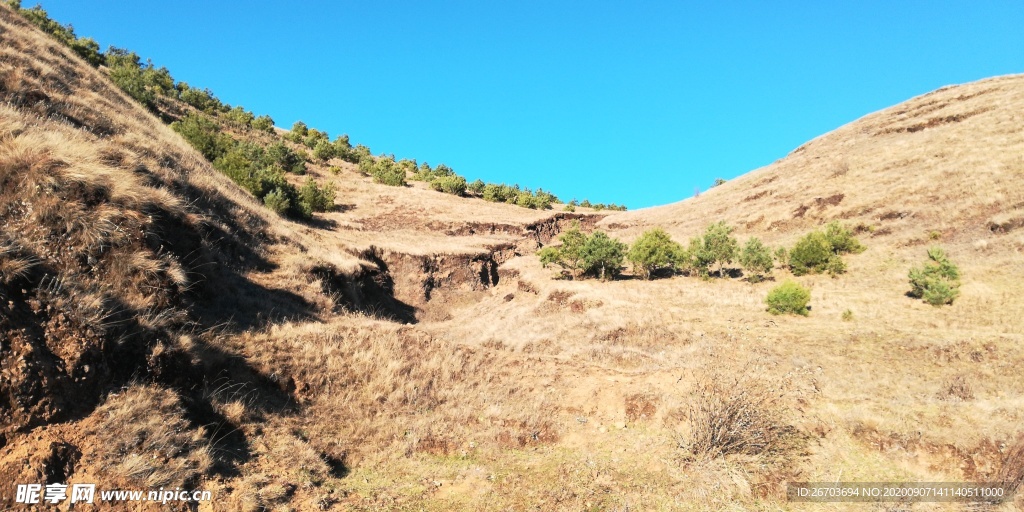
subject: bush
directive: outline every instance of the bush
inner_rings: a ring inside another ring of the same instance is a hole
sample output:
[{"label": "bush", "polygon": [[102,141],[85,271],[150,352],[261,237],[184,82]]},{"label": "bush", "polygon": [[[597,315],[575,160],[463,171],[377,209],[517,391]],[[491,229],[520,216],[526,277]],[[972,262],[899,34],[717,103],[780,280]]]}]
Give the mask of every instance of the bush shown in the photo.
[{"label": "bush", "polygon": [[724,268],[726,264],[730,264],[737,257],[738,249],[738,242],[731,234],[733,229],[722,221],[707,226],[703,237],[692,239],[688,251],[693,265],[702,276],[709,276],[711,265],[718,264],[718,277],[725,277]]},{"label": "bush", "polygon": [[250,128],[255,118],[254,113],[245,110],[242,106],[237,106],[222,115],[222,118],[226,120],[235,127],[242,128]]},{"label": "bush", "polygon": [[70,48],[77,54],[87,61],[92,66],[96,67],[105,62],[103,54],[99,50],[99,45],[92,38],[77,38],[71,25],[61,25],[50,18],[47,12],[41,6],[37,5],[29,9],[21,9],[20,0],[15,1],[9,0],[6,3],[25,18],[25,19]]},{"label": "bush", "polygon": [[574,222],[570,228],[561,234],[559,238],[561,242],[561,246],[548,246],[538,252],[542,265],[546,268],[548,264],[556,264],[569,271],[574,279],[580,277],[583,270],[583,260],[582,253],[583,247],[587,241],[587,236],[580,231],[578,222]]},{"label": "bush", "polygon": [[810,299],[810,290],[793,281],[788,281],[771,290],[766,298],[766,302],[768,306],[768,312],[778,315],[779,314],[790,313],[807,316],[809,312],[808,304]]},{"label": "bush", "polygon": [[336,156],[336,147],[326,140],[319,140],[316,144],[312,152],[313,157],[321,161],[326,161]]},{"label": "bush", "polygon": [[626,245],[602,232],[596,230],[586,241],[581,250],[581,254],[584,271],[604,280],[612,279],[619,274],[625,257]]},{"label": "bush", "polygon": [[300,142],[310,149],[314,149],[319,143],[324,142],[329,143],[329,138],[327,133],[316,129],[308,129],[306,135]]},{"label": "bush", "polygon": [[282,142],[275,142],[266,147],[263,153],[262,162],[265,165],[277,165],[287,172],[300,175],[305,173],[306,169],[305,163],[302,157]]},{"label": "bush", "polygon": [[670,235],[661,228],[654,228],[643,233],[631,246],[628,253],[628,259],[633,265],[636,274],[650,280],[659,269],[671,269],[679,258],[679,254],[683,251],[682,247],[671,239]]},{"label": "bush", "polygon": [[256,130],[268,133],[273,134],[275,133],[274,128],[274,122],[272,118],[268,115],[263,115],[254,118],[251,123],[251,127]]},{"label": "bush", "polygon": [[265,205],[270,209],[280,215],[285,215],[291,207],[290,203],[284,192],[280,189],[276,188],[272,191],[264,196],[263,200]]},{"label": "bush", "polygon": [[112,81],[134,99],[151,110],[155,108],[155,98],[157,94],[168,95],[175,90],[174,82],[167,68],[155,68],[150,61],[143,65],[138,55],[133,52],[115,47],[110,47],[105,58],[107,65],[110,69],[109,75]]},{"label": "bush", "polygon": [[321,188],[311,176],[298,192],[300,200],[311,212],[325,212],[333,209],[335,200],[336,192],[332,183]]},{"label": "bush", "polygon": [[924,266],[911,269],[909,276],[910,283],[912,288],[908,295],[919,298],[934,306],[939,306],[952,303],[959,294],[960,276],[958,267],[949,261],[944,251],[938,247],[932,247],[927,250],[929,260]]},{"label": "bush", "polygon": [[833,252],[837,254],[855,253],[860,253],[867,249],[854,237],[853,232],[849,229],[842,225],[837,221],[833,221],[826,226],[825,232],[825,236],[831,246]]},{"label": "bush", "polygon": [[471,192],[477,195],[481,195],[485,188],[485,184],[482,180],[478,179],[468,184],[467,189]]},{"label": "bush", "polygon": [[788,252],[786,248],[781,246],[777,248],[774,254],[775,260],[779,263],[780,267],[788,265]]},{"label": "bush", "polygon": [[393,186],[406,186],[406,171],[402,168],[391,158],[377,158],[370,156],[362,158],[359,162],[359,170],[365,175],[372,176],[375,182]]},{"label": "bush", "polygon": [[220,127],[214,122],[199,113],[189,113],[180,120],[173,123],[169,126],[179,134],[204,156],[208,160],[212,162],[224,154],[230,148],[232,141],[228,135],[220,133]]},{"label": "bush", "polygon": [[782,452],[789,448],[797,448],[800,443],[798,431],[786,422],[786,412],[791,409],[784,402],[788,390],[786,382],[773,382],[758,376],[751,376],[749,370],[742,371],[738,377],[716,369],[698,376],[688,409],[690,428],[689,439],[682,443],[693,455],[702,458],[712,458],[735,454],[758,455]]},{"label": "bush", "polygon": [[451,176],[443,176],[435,178],[435,179],[429,183],[432,189],[457,196],[464,196],[467,186],[465,178],[453,175]]},{"label": "bush", "polygon": [[130,66],[117,66],[111,68],[109,72],[110,79],[121,89],[127,94],[139,103],[151,110],[155,104],[155,93],[147,88],[145,82],[142,70],[138,67]]},{"label": "bush", "polygon": [[865,248],[853,235],[851,231],[835,221],[826,226],[825,231],[814,231],[801,238],[789,254],[789,264],[792,271],[795,275],[826,272],[833,276],[844,273],[846,269],[845,263],[840,256],[843,254],[864,252]]},{"label": "bush", "polygon": [[750,280],[756,282],[763,280],[766,275],[770,275],[774,266],[774,260],[772,255],[768,248],[758,238],[754,237],[747,240],[739,256],[739,261],[745,271],[750,274]]},{"label": "bush", "polygon": [[220,102],[209,89],[202,90],[190,87],[187,83],[179,82],[176,87],[179,91],[178,95],[181,100],[193,107],[202,111],[212,111],[216,109],[220,106]]},{"label": "bush", "polygon": [[491,183],[487,183],[483,189],[482,194],[483,199],[492,202],[506,202],[510,196],[510,189],[504,184],[500,185]]},{"label": "bush", "polygon": [[298,144],[302,144],[308,133],[308,127],[303,121],[296,121],[289,132],[285,135],[285,139]]},{"label": "bush", "polygon": [[575,212],[576,208],[576,206],[570,203],[571,204],[567,204],[563,207],[563,211],[570,212]]},{"label": "bush", "polygon": [[822,273],[827,271],[833,275],[839,274],[845,271],[845,266],[839,257],[832,250],[832,246],[825,234],[819,231],[814,231],[801,238],[789,253],[789,263],[792,273],[798,276],[810,273]]}]

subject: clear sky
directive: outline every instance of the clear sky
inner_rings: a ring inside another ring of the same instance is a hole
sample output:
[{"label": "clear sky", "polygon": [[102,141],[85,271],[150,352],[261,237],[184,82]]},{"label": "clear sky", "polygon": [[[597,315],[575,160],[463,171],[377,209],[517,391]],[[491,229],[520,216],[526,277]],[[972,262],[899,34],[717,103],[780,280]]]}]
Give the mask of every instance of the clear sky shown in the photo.
[{"label": "clear sky", "polygon": [[872,1],[836,2],[532,1],[216,1],[43,0],[43,5],[58,22],[71,23],[79,35],[133,50],[194,86],[211,88],[223,101],[272,116],[279,127],[301,120],[334,136],[342,132],[378,153],[449,165],[468,178],[545,188],[567,201],[573,197],[628,205],[631,209],[678,201],[708,187],[716,177],[731,178],[779,159],[806,141],[871,112],[945,85],[1024,71],[1024,1]]}]

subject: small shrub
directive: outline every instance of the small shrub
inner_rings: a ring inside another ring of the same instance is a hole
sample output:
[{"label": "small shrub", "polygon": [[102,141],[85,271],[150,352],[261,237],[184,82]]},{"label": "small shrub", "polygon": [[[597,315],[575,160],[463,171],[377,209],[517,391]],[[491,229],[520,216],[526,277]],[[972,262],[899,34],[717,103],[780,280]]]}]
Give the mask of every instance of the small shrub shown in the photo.
[{"label": "small shrub", "polygon": [[625,257],[626,245],[602,232],[596,230],[586,241],[581,250],[584,271],[604,280],[612,279],[619,274]]},{"label": "small shrub", "polygon": [[801,238],[789,253],[789,263],[792,273],[798,276],[810,273],[822,273],[831,270],[836,273],[841,267],[837,255],[833,253],[831,245],[825,235],[819,231],[814,231]]},{"label": "small shrub", "polygon": [[319,140],[313,149],[312,153],[313,157],[321,161],[326,161],[336,156],[336,150],[335,146],[326,140]]},{"label": "small shrub", "polygon": [[275,142],[266,147],[263,154],[261,163],[264,165],[277,165],[287,172],[301,175],[305,173],[306,168],[304,159],[285,144],[281,142]]},{"label": "small shrub", "polygon": [[393,186],[406,186],[406,170],[400,166],[391,158],[366,156],[360,160],[359,165],[360,172],[365,175],[372,176],[377,183]]},{"label": "small shrub", "polygon": [[237,106],[222,115],[222,118],[228,121],[232,125],[239,128],[250,128],[255,120],[256,119],[253,113],[246,110],[242,106]]},{"label": "small shrub", "polygon": [[429,183],[432,189],[457,196],[464,196],[467,186],[465,178],[457,175],[436,177],[435,179]]},{"label": "small shrub", "polygon": [[302,144],[304,139],[308,133],[308,127],[303,121],[296,121],[289,132],[283,137],[290,141],[298,144]]},{"label": "small shrub", "polygon": [[781,266],[785,266],[788,262],[788,252],[786,248],[781,246],[776,249],[774,256],[777,263]]},{"label": "small shrub", "polygon": [[576,208],[575,205],[571,204],[567,204],[563,207],[563,211],[570,212],[575,212]]},{"label": "small shrub", "polygon": [[631,246],[628,253],[628,259],[633,265],[636,274],[650,280],[656,272],[661,269],[672,268],[679,258],[679,253],[683,251],[682,247],[676,242],[672,240],[669,234],[659,227],[644,232]]},{"label": "small shrub", "polygon": [[742,266],[750,275],[750,280],[756,282],[763,280],[765,276],[771,274],[774,264],[773,257],[768,248],[757,238],[749,238],[740,253],[739,261]]},{"label": "small shrub", "polygon": [[842,314],[842,320],[845,321],[852,321],[854,317],[852,310],[848,309],[846,309]]},{"label": "small shrub", "polygon": [[272,134],[275,133],[274,128],[274,122],[272,118],[268,115],[261,115],[252,120],[251,127],[256,130]]},{"label": "small shrub", "polygon": [[782,314],[789,313],[807,316],[809,311],[808,305],[810,298],[810,290],[793,281],[786,281],[786,282],[772,289],[769,293],[766,299],[768,310],[771,314]]},{"label": "small shrub", "polygon": [[335,200],[336,192],[332,184],[322,187],[321,188],[311,176],[299,190],[298,194],[301,202],[312,212],[326,212],[333,209]]},{"label": "small shrub", "polygon": [[715,179],[713,185],[712,183],[711,188],[717,187],[727,182],[728,181],[720,177]]},{"label": "small shrub", "polygon": [[228,135],[220,133],[220,128],[217,124],[201,114],[195,113],[189,113],[180,120],[173,123],[169,126],[184,138],[209,161],[213,161],[224,154],[230,148],[232,141]]},{"label": "small shrub", "polygon": [[574,222],[571,227],[560,235],[561,246],[547,246],[537,253],[544,267],[550,264],[556,264],[569,271],[574,279],[579,278],[583,271],[583,248],[589,238],[580,231],[578,222]]},{"label": "small shrub", "polygon": [[702,276],[710,276],[710,267],[717,263],[719,277],[725,277],[724,266],[736,259],[738,252],[738,242],[731,234],[733,229],[721,221],[707,227],[703,236],[692,240],[688,249],[693,265]]},{"label": "small shrub", "polygon": [[825,236],[831,246],[832,251],[836,254],[845,254],[850,253],[855,254],[863,252],[866,248],[856,239],[852,231],[837,221],[833,221],[826,225],[825,232]]},{"label": "small shrub", "polygon": [[221,104],[209,89],[200,90],[195,88],[189,87],[187,83],[181,82],[176,86],[179,91],[179,98],[186,103],[201,111],[211,111]]},{"label": "small shrub", "polygon": [[290,210],[291,206],[290,202],[283,191],[279,188],[275,188],[275,189],[263,197],[264,204],[270,209],[280,215],[285,215]]},{"label": "small shrub", "polygon": [[810,273],[828,273],[833,276],[846,272],[846,265],[841,256],[842,254],[863,252],[865,248],[853,235],[852,231],[837,222],[830,222],[823,231],[816,231],[809,233],[800,239],[789,254],[789,264],[794,275],[802,275]]},{"label": "small shrub", "polygon": [[486,187],[485,183],[482,180],[478,179],[468,184],[468,190],[477,195],[481,195]]},{"label": "small shrub", "polygon": [[910,296],[921,299],[934,306],[939,306],[952,303],[959,294],[960,276],[958,267],[949,261],[944,251],[938,247],[928,248],[929,261],[924,266],[911,269],[909,273],[909,278],[911,286]]},{"label": "small shrub", "polygon": [[750,376],[750,369],[740,372],[739,376],[727,375],[720,371],[714,370],[698,376],[688,409],[690,436],[680,444],[696,457],[706,459],[736,454],[751,455],[777,454],[797,445],[799,440],[798,433],[795,428],[788,424],[786,416],[788,408],[784,401],[788,390],[783,383],[774,383],[763,378]]},{"label": "small shrub", "polygon": [[329,143],[329,138],[327,133],[316,129],[309,128],[305,136],[301,141],[301,143],[310,149],[314,149],[319,143],[324,142]]}]

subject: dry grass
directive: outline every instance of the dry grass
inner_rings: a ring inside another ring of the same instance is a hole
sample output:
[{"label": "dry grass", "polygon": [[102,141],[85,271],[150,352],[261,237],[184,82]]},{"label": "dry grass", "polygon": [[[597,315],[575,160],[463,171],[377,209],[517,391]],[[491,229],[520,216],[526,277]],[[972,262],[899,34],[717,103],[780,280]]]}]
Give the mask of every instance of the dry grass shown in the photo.
[{"label": "dry grass", "polygon": [[[12,481],[37,471],[29,454],[59,442],[83,448],[74,481],[94,476],[133,485],[186,485],[216,489],[223,506],[243,510],[453,510],[802,510],[778,497],[785,479],[946,481],[997,478],[1020,483],[1020,443],[1013,441],[1024,419],[1024,362],[1021,217],[1024,77],[1003,77],[941,90],[864,118],[808,143],[785,159],[676,205],[608,216],[600,225],[627,239],[657,225],[684,241],[718,219],[773,245],[787,244],[833,218],[855,225],[868,251],[848,257],[847,275],[800,277],[813,291],[809,318],[771,318],[761,302],[773,284],[677,277],[654,281],[555,281],[532,254],[570,220],[547,213],[438,194],[417,184],[404,188],[377,186],[345,163],[310,164],[309,174],[337,185],[339,208],[307,224],[277,218],[215,170],[155,117],[134,105],[101,74],[0,7],[0,256],[0,300],[2,333],[4,389],[31,389],[44,398],[26,408],[10,404],[0,429],[0,475]],[[931,243],[941,243],[964,273],[961,298],[939,310],[906,298],[908,269]],[[134,384],[97,407],[87,399],[117,380],[136,376],[167,384]],[[376,308],[409,308],[405,316],[354,306],[359,294]],[[678,450],[677,432],[690,427],[689,448],[702,458]],[[211,425],[195,425],[184,418],[213,417]],[[102,346],[120,350],[109,366]],[[369,300],[372,291],[393,300]]]},{"label": "dry grass", "polygon": [[783,452],[792,447],[797,434],[786,418],[787,406],[787,390],[779,385],[766,380],[764,375],[749,367],[741,370],[725,373],[721,371],[707,370],[696,378],[688,410],[689,432],[682,446],[697,457],[712,458],[734,454],[757,455]]},{"label": "dry grass", "polygon": [[214,459],[203,428],[193,429],[183,417],[184,411],[177,397],[173,392],[152,386],[134,386],[110,397],[93,413],[94,419],[84,434],[90,438],[88,455],[93,462],[95,470],[108,484],[130,487],[153,488],[196,487],[200,478],[211,466]]}]

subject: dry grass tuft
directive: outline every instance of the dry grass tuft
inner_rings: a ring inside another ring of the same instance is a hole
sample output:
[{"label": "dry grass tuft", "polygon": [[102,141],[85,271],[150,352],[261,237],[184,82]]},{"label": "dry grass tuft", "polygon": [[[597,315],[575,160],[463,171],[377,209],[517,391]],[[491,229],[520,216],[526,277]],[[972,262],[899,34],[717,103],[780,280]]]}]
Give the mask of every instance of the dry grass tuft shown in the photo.
[{"label": "dry grass tuft", "polygon": [[950,400],[967,401],[975,399],[975,395],[973,387],[965,375],[957,375],[946,382],[938,394],[939,399]]},{"label": "dry grass tuft", "polygon": [[688,410],[690,433],[682,445],[694,456],[705,459],[738,454],[750,455],[777,454],[793,447],[797,440],[797,432],[787,417],[787,386],[780,382],[772,382],[762,373],[751,367],[739,372],[724,372],[718,369],[706,370],[697,376]]},{"label": "dry grass tuft", "polygon": [[171,391],[148,385],[130,387],[121,393],[112,395],[94,413],[95,422],[85,433],[93,439],[91,457],[101,473],[115,482],[147,488],[168,487],[184,487],[196,484],[198,479],[212,466],[212,454],[203,428],[193,428],[184,418],[184,411],[177,396]]},{"label": "dry grass tuft", "polygon": [[1007,491],[1017,492],[1021,490],[1022,485],[1024,485],[1024,435],[1020,435],[1016,440],[1008,449],[1005,453],[1000,465],[999,469],[995,476],[994,481],[1002,483],[1007,486]]}]

